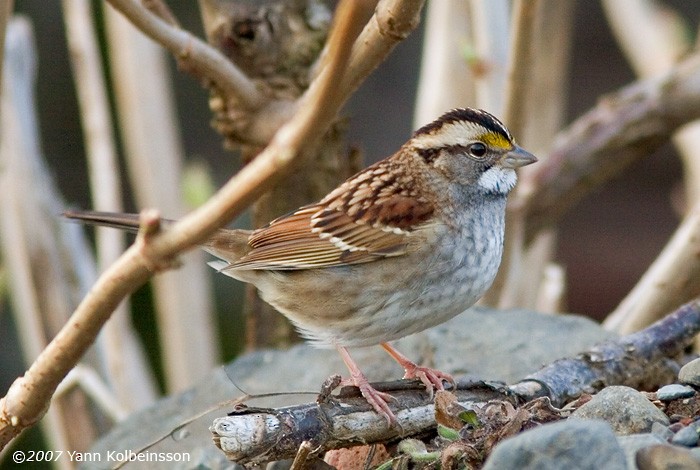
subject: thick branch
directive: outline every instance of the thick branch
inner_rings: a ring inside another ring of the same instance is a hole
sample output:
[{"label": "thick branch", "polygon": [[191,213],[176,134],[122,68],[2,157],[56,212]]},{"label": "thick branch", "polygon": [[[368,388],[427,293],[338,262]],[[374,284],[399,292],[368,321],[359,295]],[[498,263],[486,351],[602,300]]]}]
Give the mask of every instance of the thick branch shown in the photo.
[{"label": "thick branch", "polygon": [[540,230],[556,222],[567,210],[591,191],[620,173],[633,162],[650,153],[667,141],[680,126],[700,117],[700,55],[693,55],[681,63],[666,75],[638,82],[628,86],[604,99],[594,108],[574,122],[568,129],[559,134],[547,158],[533,169],[531,175],[533,189],[524,202],[528,216],[526,233],[529,241]]},{"label": "thick branch", "polygon": [[[401,427],[389,428],[385,419],[369,409],[369,405],[360,397],[336,397],[317,403],[274,409],[257,409],[239,408],[229,416],[216,419],[211,428],[215,442],[226,454],[228,458],[242,464],[259,463],[293,457],[300,444],[314,435],[313,442],[318,451],[355,445],[388,442],[402,437],[430,432],[435,426],[434,406],[424,390],[409,380],[384,384],[375,384],[378,389],[390,392],[397,400],[391,403]],[[507,400],[513,402],[547,396],[555,405],[560,406],[584,393],[594,392],[605,386],[620,384],[636,387],[642,385],[651,386],[674,374],[668,367],[668,359],[678,355],[700,330],[700,300],[695,300],[643,331],[598,345],[574,358],[556,361],[538,372],[509,387],[492,386],[485,383],[465,384],[454,391],[460,403],[467,407],[494,399]]]},{"label": "thick branch", "polygon": [[35,423],[42,417],[57,386],[93,342],[97,334],[120,301],[148,280],[154,274],[149,268],[168,264],[177,254],[199,243],[215,230],[229,221],[286,172],[298,157],[321,136],[337,112],[338,83],[350,53],[350,45],[354,42],[358,15],[365,6],[353,1],[346,1],[339,4],[337,12],[337,23],[329,40],[331,44],[328,65],[312,86],[295,118],[281,129],[272,142],[259,156],[236,175],[209,201],[199,209],[175,224],[173,229],[148,236],[147,242],[134,244],[101,277],[73,314],[68,322],[32,365],[25,375],[15,381],[5,397],[0,400],[0,449],[25,428]]},{"label": "thick branch", "polygon": [[[408,36],[418,25],[424,0],[381,0],[377,6],[374,14],[355,42],[346,68],[338,87],[338,102],[333,105],[341,107],[364,80],[386,57],[397,44]],[[255,119],[249,133],[264,145],[278,129],[281,124],[287,121],[300,105],[300,100],[290,106],[283,106],[279,102],[260,110]]]}]

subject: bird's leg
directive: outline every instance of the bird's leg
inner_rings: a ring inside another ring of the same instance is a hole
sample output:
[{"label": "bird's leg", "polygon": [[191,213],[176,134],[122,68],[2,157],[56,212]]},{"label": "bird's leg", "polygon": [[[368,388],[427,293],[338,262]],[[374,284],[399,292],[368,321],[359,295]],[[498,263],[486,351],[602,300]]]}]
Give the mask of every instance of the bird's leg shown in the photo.
[{"label": "bird's leg", "polygon": [[443,380],[455,385],[454,378],[449,374],[431,368],[420,366],[410,360],[400,352],[388,343],[381,343],[381,346],[404,368],[405,372],[404,379],[417,378],[421,380],[432,397],[433,390],[444,390]]},{"label": "bird's leg", "polygon": [[345,347],[337,346],[337,349],[350,372],[351,378],[344,381],[344,383],[358,387],[362,395],[372,407],[375,411],[386,419],[390,426],[397,424],[397,419],[387,403],[396,399],[390,395],[379,391],[370,385],[368,380],[351,357]]}]

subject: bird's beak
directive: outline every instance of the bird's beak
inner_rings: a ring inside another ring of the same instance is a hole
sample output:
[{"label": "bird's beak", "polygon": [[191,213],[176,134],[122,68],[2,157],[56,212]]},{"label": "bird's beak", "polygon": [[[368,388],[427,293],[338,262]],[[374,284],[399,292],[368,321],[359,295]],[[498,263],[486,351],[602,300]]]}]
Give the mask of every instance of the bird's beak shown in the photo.
[{"label": "bird's beak", "polygon": [[501,159],[500,163],[503,168],[512,169],[518,168],[537,162],[537,158],[535,156],[516,145],[513,149],[506,153]]}]

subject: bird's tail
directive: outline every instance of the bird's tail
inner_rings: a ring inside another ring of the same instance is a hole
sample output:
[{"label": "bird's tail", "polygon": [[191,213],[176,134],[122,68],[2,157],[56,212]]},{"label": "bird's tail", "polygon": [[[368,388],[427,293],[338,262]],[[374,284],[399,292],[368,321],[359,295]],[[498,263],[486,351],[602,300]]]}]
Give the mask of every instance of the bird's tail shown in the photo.
[{"label": "bird's tail", "polygon": [[[139,214],[90,211],[66,211],[62,215],[69,219],[77,221],[85,224],[115,228],[135,233],[139,230]],[[174,221],[167,219],[160,219],[165,226],[171,225]]]},{"label": "bird's tail", "polygon": [[[219,229],[205,242],[200,246],[206,251],[230,263],[234,263],[248,251],[247,241],[251,232],[246,230],[239,230]],[[84,224],[116,228],[134,233],[138,232],[140,224],[139,214],[106,212],[90,211],[66,211],[62,215],[67,218]],[[160,219],[164,229],[176,222],[168,219]]]}]

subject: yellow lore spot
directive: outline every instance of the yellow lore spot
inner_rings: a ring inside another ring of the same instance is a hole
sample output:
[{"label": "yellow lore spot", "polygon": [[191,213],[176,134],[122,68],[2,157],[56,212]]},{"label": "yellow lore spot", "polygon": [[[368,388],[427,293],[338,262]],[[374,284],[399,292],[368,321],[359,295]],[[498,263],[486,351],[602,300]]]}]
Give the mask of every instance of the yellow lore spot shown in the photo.
[{"label": "yellow lore spot", "polygon": [[499,148],[504,149],[509,149],[512,147],[512,143],[510,142],[499,133],[492,132],[488,132],[477,136],[477,140],[481,141],[491,147]]}]

